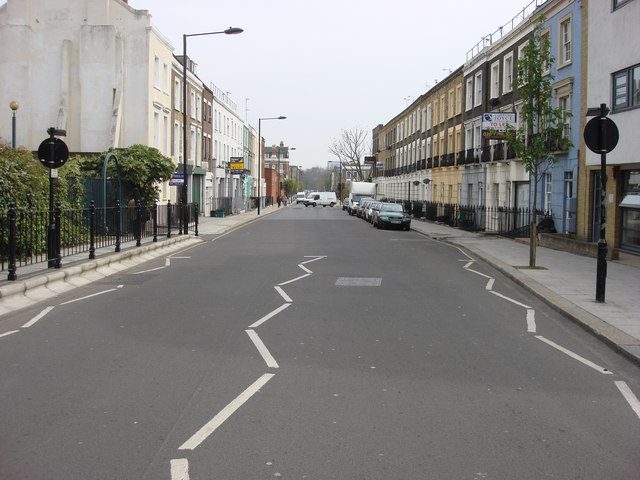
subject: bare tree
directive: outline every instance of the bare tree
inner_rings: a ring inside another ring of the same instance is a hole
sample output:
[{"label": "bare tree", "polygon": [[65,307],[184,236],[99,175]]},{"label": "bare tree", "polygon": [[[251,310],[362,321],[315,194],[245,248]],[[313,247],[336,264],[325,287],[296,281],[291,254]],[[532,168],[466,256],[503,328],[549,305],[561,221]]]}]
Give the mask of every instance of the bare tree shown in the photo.
[{"label": "bare tree", "polygon": [[366,131],[359,127],[354,127],[350,129],[342,129],[340,138],[333,141],[329,148],[329,152],[337,157],[343,166],[349,167],[353,167],[357,172],[359,179],[364,180],[362,168],[362,161],[367,152],[368,146],[368,135]]}]

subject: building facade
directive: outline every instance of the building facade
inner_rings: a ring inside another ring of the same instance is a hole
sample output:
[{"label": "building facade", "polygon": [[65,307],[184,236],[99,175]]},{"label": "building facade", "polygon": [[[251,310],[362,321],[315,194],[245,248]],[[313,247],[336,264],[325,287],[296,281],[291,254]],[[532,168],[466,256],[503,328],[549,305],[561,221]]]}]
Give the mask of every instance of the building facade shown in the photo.
[{"label": "building facade", "polygon": [[[607,169],[606,192],[606,219],[604,223],[610,255],[615,258],[631,254],[640,255],[640,138],[638,134],[640,126],[640,51],[637,47],[640,34],[637,24],[640,17],[640,2],[636,0],[613,0],[609,1],[583,0],[583,30],[589,31],[582,44],[584,48],[582,76],[583,100],[583,112],[604,103],[611,111],[608,117],[616,123],[619,133],[619,142],[615,149],[606,156]],[[600,155],[591,152],[583,142],[580,149],[579,206],[577,229],[577,238],[587,242],[596,242],[600,236]],[[583,113],[582,126],[589,119]]]}]

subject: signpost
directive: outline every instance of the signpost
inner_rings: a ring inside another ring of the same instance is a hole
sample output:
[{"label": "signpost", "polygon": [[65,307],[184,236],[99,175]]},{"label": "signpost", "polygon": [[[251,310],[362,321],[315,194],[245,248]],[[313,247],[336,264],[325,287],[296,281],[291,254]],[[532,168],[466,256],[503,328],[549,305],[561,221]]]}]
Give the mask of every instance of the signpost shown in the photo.
[{"label": "signpost", "polygon": [[601,156],[600,187],[601,196],[600,201],[600,234],[598,242],[597,276],[596,281],[596,302],[603,303],[605,299],[606,276],[607,270],[606,260],[607,250],[607,244],[605,236],[606,218],[606,154],[614,149],[618,142],[619,138],[619,133],[616,125],[612,120],[607,117],[609,110],[605,104],[601,104],[599,108],[588,109],[587,116],[595,115],[595,117],[588,121],[585,127],[583,134],[585,142],[588,148]]},{"label": "signpost", "polygon": [[56,170],[65,164],[69,155],[69,151],[65,142],[55,136],[66,136],[66,131],[50,127],[47,131],[50,137],[42,141],[38,149],[38,157],[42,165],[50,170],[49,181],[49,224],[47,234],[48,268],[60,268],[61,264],[60,257],[60,241],[59,230],[56,226],[54,211],[54,182],[58,175]]},{"label": "signpost", "polygon": [[481,124],[483,138],[503,140],[507,137],[509,131],[515,128],[517,118],[515,112],[485,112],[482,116],[482,126]]},{"label": "signpost", "polygon": [[229,169],[231,174],[240,174],[244,173],[245,170],[244,165],[244,158],[242,157],[230,157],[229,162]]}]

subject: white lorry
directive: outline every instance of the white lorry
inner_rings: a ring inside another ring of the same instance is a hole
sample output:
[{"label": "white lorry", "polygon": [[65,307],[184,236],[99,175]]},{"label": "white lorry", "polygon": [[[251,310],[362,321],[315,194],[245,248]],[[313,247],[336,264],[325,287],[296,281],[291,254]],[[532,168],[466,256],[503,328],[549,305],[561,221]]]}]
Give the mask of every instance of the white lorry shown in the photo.
[{"label": "white lorry", "polygon": [[376,188],[376,184],[369,182],[349,182],[349,200],[347,209],[350,215],[354,215],[359,205],[360,200],[365,197],[375,198]]}]

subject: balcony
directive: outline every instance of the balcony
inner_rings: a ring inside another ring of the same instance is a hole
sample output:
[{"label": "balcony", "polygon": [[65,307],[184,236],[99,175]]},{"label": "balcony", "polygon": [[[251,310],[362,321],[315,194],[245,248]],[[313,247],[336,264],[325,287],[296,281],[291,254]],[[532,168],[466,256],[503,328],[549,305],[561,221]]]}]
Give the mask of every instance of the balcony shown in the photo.
[{"label": "balcony", "polygon": [[490,157],[492,157],[491,153],[492,147],[490,146],[484,146],[486,147],[482,147],[481,152],[480,158],[481,162],[486,163],[484,162],[489,162],[493,159]]}]

